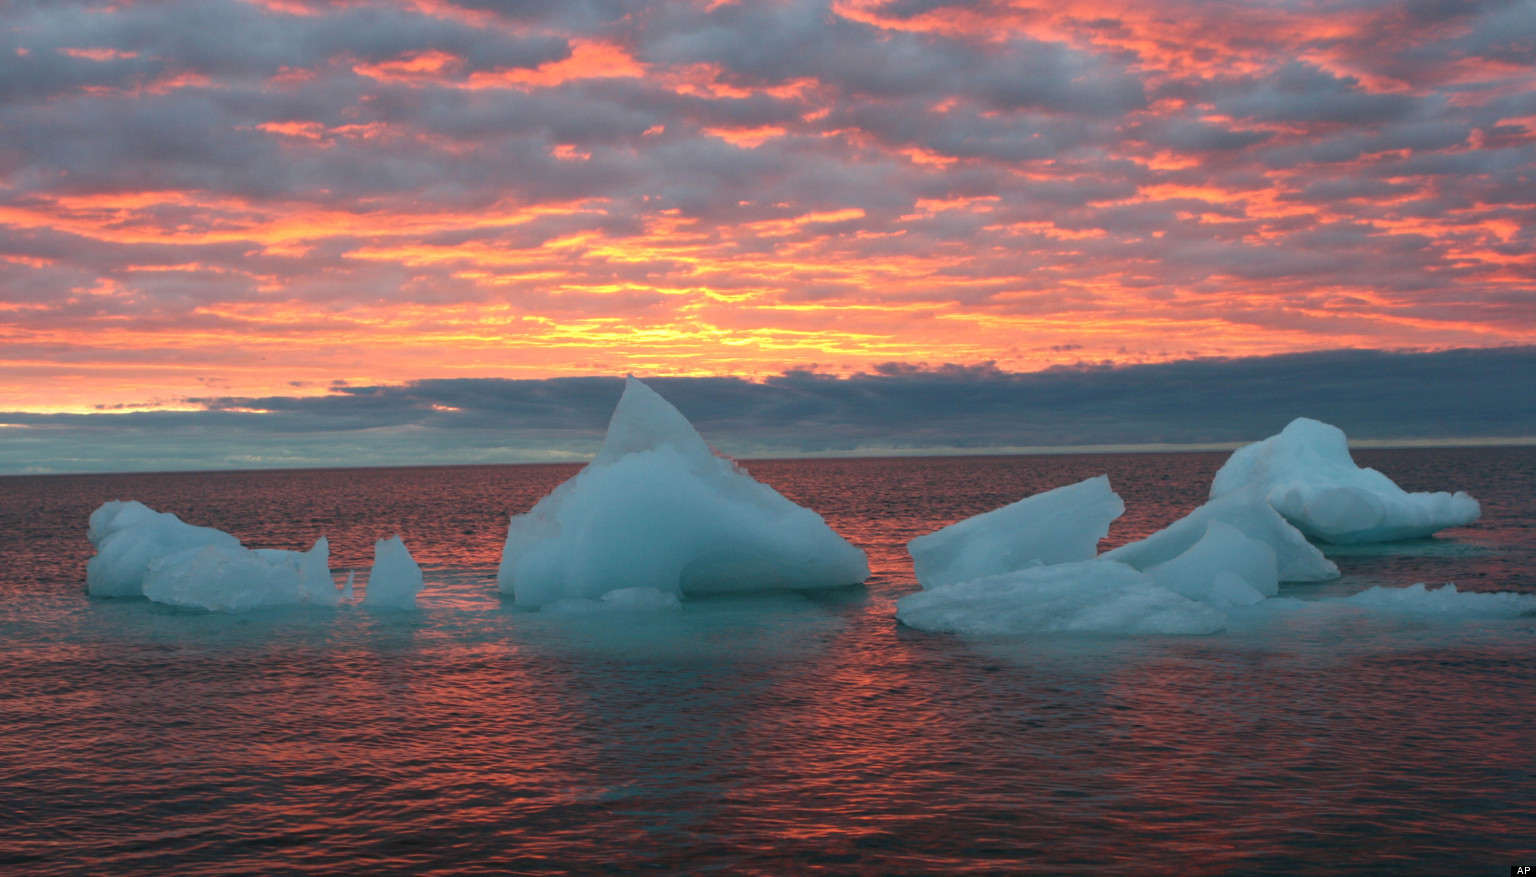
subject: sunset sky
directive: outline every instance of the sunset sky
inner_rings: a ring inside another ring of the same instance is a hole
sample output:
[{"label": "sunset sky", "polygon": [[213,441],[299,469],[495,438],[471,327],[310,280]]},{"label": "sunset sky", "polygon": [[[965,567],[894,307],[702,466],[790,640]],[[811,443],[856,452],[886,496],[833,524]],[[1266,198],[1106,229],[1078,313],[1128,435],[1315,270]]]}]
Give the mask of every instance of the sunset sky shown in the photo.
[{"label": "sunset sky", "polygon": [[336,399],[350,387],[402,387],[425,381],[657,376],[787,380],[786,376],[994,375],[1348,350],[1420,351],[1536,345],[1536,2],[1313,2],[804,0],[548,0],[135,0],[11,2],[0,16],[0,371],[0,443],[81,413],[275,411],[273,400]]}]

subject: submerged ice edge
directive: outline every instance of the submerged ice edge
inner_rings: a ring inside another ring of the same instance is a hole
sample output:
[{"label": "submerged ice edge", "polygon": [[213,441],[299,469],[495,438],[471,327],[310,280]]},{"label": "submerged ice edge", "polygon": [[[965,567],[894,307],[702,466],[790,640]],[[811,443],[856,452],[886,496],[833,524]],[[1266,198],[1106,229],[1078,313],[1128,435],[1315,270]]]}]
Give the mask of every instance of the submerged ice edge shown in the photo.
[{"label": "submerged ice edge", "polygon": [[1374,586],[1349,596],[1302,599],[1283,595],[1220,610],[1195,601],[1172,599],[1178,596],[1127,576],[1122,564],[1105,564],[1095,571],[1082,592],[1063,586],[1060,576],[1079,572],[1075,563],[969,582],[949,588],[913,593],[898,600],[897,620],[903,625],[928,632],[987,638],[1019,638],[1070,634],[1110,636],[1248,634],[1285,629],[1297,618],[1326,618],[1343,614],[1366,619],[1454,625],[1477,620],[1536,620],[1536,593],[1460,591],[1453,582],[1434,588],[1421,583],[1399,587]]}]

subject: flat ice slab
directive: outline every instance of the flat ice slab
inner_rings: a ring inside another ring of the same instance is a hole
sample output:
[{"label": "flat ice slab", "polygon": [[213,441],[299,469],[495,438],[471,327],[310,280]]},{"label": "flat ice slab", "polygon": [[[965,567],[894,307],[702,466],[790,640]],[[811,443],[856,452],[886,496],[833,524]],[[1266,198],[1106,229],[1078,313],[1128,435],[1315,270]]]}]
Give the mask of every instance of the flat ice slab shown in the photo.
[{"label": "flat ice slab", "polygon": [[1237,450],[1215,476],[1210,494],[1214,499],[1250,490],[1263,497],[1274,509],[1308,536],[1332,543],[1381,542],[1424,537],[1446,528],[1473,523],[1480,515],[1479,503],[1464,492],[1407,493],[1377,470],[1357,467],[1349,453],[1345,434],[1337,428],[1308,418],[1296,418],[1279,434]]},{"label": "flat ice slab", "polygon": [[1124,512],[1124,503],[1110,487],[1108,477],[1104,475],[1033,495],[1008,505],[966,519],[910,541],[907,548],[913,558],[916,577],[926,590],[978,578],[1010,572],[1041,564],[1056,564],[1093,559],[1112,522]]},{"label": "flat ice slab", "polygon": [[648,589],[673,595],[769,589],[809,589],[857,584],[869,576],[866,555],[837,534],[813,511],[796,505],[708,446],[680,412],[643,383],[631,377],[617,406],[602,449],[590,464],[510,523],[498,577],[501,592],[512,594],[519,606],[540,607],[562,600],[594,600],[613,590]]},{"label": "flat ice slab", "polygon": [[1344,604],[1374,612],[1399,614],[1446,620],[1529,616],[1536,617],[1536,595],[1511,592],[1481,592],[1459,591],[1454,583],[1437,588],[1427,588],[1424,583],[1401,588],[1374,587],[1338,601]]},{"label": "flat ice slab", "polygon": [[975,636],[1015,636],[1031,634],[1209,634],[1225,629],[1225,617],[1221,612],[1162,587],[1146,575],[1118,562],[1093,560],[1034,567],[917,592],[899,599],[896,618],[903,624],[920,630]]}]

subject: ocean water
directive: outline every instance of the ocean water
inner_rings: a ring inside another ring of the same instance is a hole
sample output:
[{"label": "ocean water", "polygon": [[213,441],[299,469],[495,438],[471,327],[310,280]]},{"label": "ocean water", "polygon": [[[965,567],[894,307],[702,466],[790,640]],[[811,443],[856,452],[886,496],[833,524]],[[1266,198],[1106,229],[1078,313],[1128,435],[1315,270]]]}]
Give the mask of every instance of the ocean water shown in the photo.
[{"label": "ocean water", "polygon": [[[1536,592],[1536,448],[1356,452],[1409,490],[1466,489],[1483,502],[1483,521],[1424,541],[1328,550],[1346,575],[1328,584],[1281,587],[1301,608],[1246,617],[1214,636],[972,641],[903,629],[894,620],[894,600],[917,589],[903,544],[912,537],[1035,492],[1106,472],[1128,507],[1104,547],[1142,537],[1199,504],[1224,453],[747,462],[746,467],[869,552],[874,575],[866,585],[831,592],[694,599],[679,613],[632,620],[522,613],[496,593],[494,574],[507,521],[576,470],[572,466],[531,466],[0,478],[0,872],[22,874],[514,873],[519,874],[1504,874],[1512,864],[1536,864],[1536,617],[1434,618],[1331,608],[1327,599],[1378,586],[1455,583],[1463,590]],[[354,607],[217,615],[84,595],[86,516],[108,499],[132,499],[235,534],[252,547],[303,547],[328,534],[334,573],[367,569],[374,539],[400,533],[427,574],[419,612],[378,616]]]}]

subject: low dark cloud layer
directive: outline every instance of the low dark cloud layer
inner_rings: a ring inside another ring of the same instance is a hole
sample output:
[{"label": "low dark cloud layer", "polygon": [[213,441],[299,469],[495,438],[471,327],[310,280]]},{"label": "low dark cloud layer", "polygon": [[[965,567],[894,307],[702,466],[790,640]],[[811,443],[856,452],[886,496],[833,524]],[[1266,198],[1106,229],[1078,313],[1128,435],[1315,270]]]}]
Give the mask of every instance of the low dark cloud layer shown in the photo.
[{"label": "low dark cloud layer", "polygon": [[[726,452],[743,457],[987,450],[999,448],[1238,443],[1270,436],[1297,415],[1337,424],[1356,440],[1518,439],[1536,435],[1536,347],[1417,353],[1350,351],[1119,367],[1082,365],[1020,375],[985,365],[932,367],[894,362],[847,378],[797,370],[756,383],[736,378],[654,378],[647,381],[694,422],[705,437]],[[0,472],[435,464],[579,460],[595,451],[623,384],[617,377],[528,380],[464,378],[375,386],[337,386],[326,396],[206,397],[185,400],[201,410],[86,414],[0,414]]]}]

